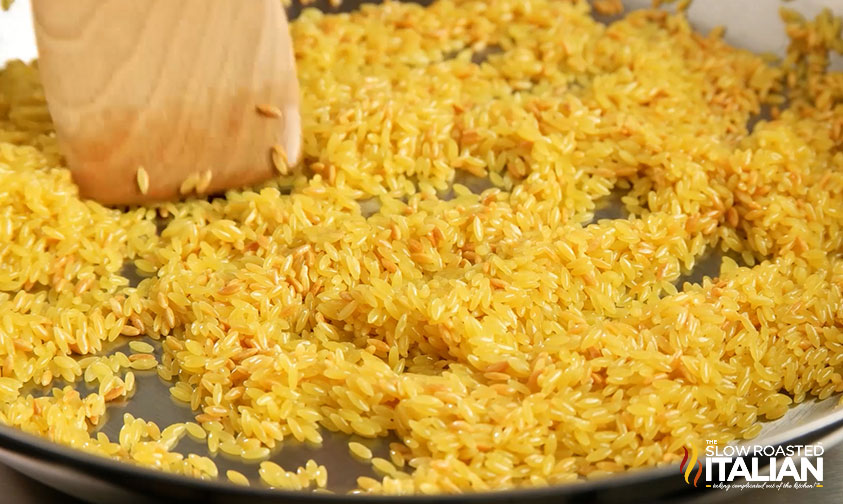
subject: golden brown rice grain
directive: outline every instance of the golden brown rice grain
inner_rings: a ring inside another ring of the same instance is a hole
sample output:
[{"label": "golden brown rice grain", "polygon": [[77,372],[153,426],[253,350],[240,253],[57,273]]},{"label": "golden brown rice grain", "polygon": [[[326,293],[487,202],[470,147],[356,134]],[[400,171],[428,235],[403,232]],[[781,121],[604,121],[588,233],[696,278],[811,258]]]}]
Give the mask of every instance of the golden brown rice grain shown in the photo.
[{"label": "golden brown rice grain", "polygon": [[623,3],[619,0],[595,0],[593,3],[593,7],[595,11],[601,14],[606,15],[612,16],[622,14],[624,10]]},{"label": "golden brown rice grain", "polygon": [[270,104],[260,104],[256,106],[256,110],[265,117],[272,118],[281,118],[282,114],[281,110],[277,106]]}]

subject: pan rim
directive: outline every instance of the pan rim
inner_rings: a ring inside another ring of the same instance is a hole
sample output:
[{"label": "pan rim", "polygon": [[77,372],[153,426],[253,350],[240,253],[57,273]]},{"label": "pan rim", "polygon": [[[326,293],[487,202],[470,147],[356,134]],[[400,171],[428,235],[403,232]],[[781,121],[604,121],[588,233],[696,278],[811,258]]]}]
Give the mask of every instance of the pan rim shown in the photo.
[{"label": "pan rim", "polygon": [[[410,495],[405,496],[330,494],[274,489],[263,486],[238,486],[222,479],[204,480],[133,464],[100,456],[54,442],[0,423],[0,450],[7,450],[31,459],[71,468],[78,473],[89,474],[131,490],[133,485],[126,485],[137,477],[139,486],[144,482],[176,485],[187,491],[223,493],[228,497],[272,499],[282,502],[289,499],[310,503],[385,503],[399,500],[403,503],[418,504],[430,502],[445,503],[480,503],[522,500],[526,501],[580,497],[599,492],[629,488],[630,486],[663,483],[674,489],[676,496],[696,493],[694,487],[685,487],[681,478],[672,478],[678,471],[678,464],[635,469],[598,479],[581,481],[544,487],[528,487],[458,494]],[[760,439],[750,440],[738,444],[752,444],[760,441],[772,445],[783,445],[834,433],[839,435],[827,436],[836,444],[843,440],[843,408],[833,408],[827,413],[786,430]],[[822,402],[835,400],[835,395]]]},{"label": "pan rim", "polygon": [[[332,494],[285,490],[259,486],[240,486],[227,482],[223,479],[204,480],[133,464],[100,456],[51,441],[0,423],[0,450],[6,450],[32,459],[70,468],[75,472],[93,475],[97,478],[130,490],[133,485],[126,484],[136,478],[140,487],[156,482],[177,485],[187,491],[223,493],[228,497],[275,499],[281,502],[294,498],[297,502],[320,503],[385,503],[399,501],[414,504],[430,502],[445,503],[479,503],[523,500],[528,501],[546,499],[572,498],[609,490],[627,488],[631,485],[643,485],[665,480],[669,485],[673,475],[678,473],[678,464],[637,469],[603,478],[544,487],[522,488],[457,494],[409,495],[372,495]],[[684,487],[684,482],[678,476],[673,486],[678,491]]]}]

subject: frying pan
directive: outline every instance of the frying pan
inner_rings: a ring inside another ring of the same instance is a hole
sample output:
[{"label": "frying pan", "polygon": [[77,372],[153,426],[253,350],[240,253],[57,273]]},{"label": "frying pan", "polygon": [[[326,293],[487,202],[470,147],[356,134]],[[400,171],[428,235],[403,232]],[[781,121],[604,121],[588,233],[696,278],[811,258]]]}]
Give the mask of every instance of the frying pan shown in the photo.
[{"label": "frying pan", "polygon": [[[323,447],[316,448],[287,442],[271,459],[284,467],[296,467],[312,457],[328,467],[332,487],[339,491],[336,495],[279,491],[260,486],[240,487],[221,481],[203,481],[138,467],[86,454],[0,425],[0,461],[45,484],[84,500],[97,503],[145,504],[154,502],[251,503],[404,503],[531,503],[712,502],[723,498],[723,493],[696,489],[685,483],[676,466],[643,469],[601,479],[553,487],[450,496],[383,497],[361,495],[349,496],[339,492],[352,489],[357,476],[372,475],[369,467],[352,459],[347,450],[348,437],[327,433]],[[782,24],[778,17],[779,0],[760,0],[737,2],[726,0],[697,0],[687,13],[691,21],[702,32],[721,24],[727,27],[726,38],[729,43],[758,52],[783,53],[787,43]],[[843,407],[838,407],[838,396],[822,401],[809,401],[793,408],[782,418],[766,424],[754,444],[773,445],[822,443],[826,450],[843,439]],[[137,393],[131,401],[111,408],[103,431],[113,439],[119,431],[123,412],[128,412],[163,425],[192,420],[191,412],[171,400],[166,385],[153,374],[138,377]],[[15,57],[27,59],[35,57],[35,45],[31,34],[28,1],[18,0],[12,11],[0,17],[0,61]],[[787,5],[811,17],[827,6],[837,13],[843,13],[843,0],[797,0]],[[717,277],[721,257],[714,255],[701,261],[694,270],[678,281],[699,282],[703,276]],[[622,218],[618,197],[608,197],[595,218]],[[215,460],[221,471],[236,469],[253,474],[257,468],[218,455]],[[327,0],[310,5],[326,12],[350,11],[367,2],[346,0],[340,8],[332,8]],[[204,446],[185,438],[178,446],[183,450],[203,454]],[[649,6],[649,0],[629,0],[624,2],[629,9]],[[385,450],[386,442],[366,441],[376,454]],[[303,7],[296,1],[288,12],[291,18],[297,17]],[[433,0],[423,0],[416,3],[429,4]]]}]

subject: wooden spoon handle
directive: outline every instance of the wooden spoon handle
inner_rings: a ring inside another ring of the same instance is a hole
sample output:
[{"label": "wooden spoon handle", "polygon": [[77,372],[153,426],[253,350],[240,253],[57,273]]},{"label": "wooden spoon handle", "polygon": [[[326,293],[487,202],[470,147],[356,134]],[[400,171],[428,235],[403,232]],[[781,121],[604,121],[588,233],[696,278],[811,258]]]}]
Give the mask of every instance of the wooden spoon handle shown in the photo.
[{"label": "wooden spoon handle", "polygon": [[[82,195],[113,205],[179,197],[179,189],[189,177],[212,172],[211,182],[202,190],[212,192],[262,181],[273,176],[272,147],[280,146],[292,165],[298,160],[301,141],[298,86],[286,16],[279,0],[32,0],[43,84],[59,140]],[[142,166],[148,174],[149,186],[144,195],[136,178]],[[280,110],[280,117],[258,113],[258,107]]]}]

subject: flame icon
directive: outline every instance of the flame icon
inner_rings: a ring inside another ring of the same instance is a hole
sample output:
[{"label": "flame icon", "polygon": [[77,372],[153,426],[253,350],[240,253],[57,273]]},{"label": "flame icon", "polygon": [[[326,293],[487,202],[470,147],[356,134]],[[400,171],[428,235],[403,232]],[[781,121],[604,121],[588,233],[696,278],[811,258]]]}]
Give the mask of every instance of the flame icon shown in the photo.
[{"label": "flame icon", "polygon": [[691,484],[690,477],[692,471],[695,465],[697,466],[696,474],[693,480],[693,484],[696,488],[702,473],[702,467],[701,463],[698,459],[698,451],[695,445],[692,444],[692,449],[689,461],[689,454],[688,449],[683,447],[684,452],[684,456],[680,466],[680,474],[684,474],[685,483]]}]

